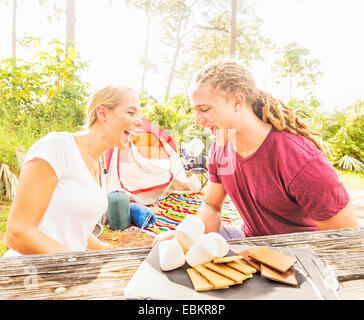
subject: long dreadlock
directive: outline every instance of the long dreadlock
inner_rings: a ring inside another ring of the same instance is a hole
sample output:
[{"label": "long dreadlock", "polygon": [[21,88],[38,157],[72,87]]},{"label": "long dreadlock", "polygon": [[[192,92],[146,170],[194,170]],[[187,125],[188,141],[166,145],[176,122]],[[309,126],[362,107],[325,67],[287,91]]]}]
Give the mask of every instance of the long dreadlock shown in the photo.
[{"label": "long dreadlock", "polygon": [[258,89],[250,72],[245,68],[234,61],[224,60],[216,60],[208,65],[196,75],[196,84],[208,83],[213,87],[225,91],[231,96],[240,90],[245,96],[247,101],[252,107],[253,111],[263,122],[272,124],[278,131],[286,130],[294,134],[299,134],[305,137],[316,145],[319,150],[324,151],[322,146],[315,136],[320,136],[320,134],[310,130],[306,124],[298,118],[293,108],[285,104],[280,100],[275,98],[270,94],[264,91]]}]

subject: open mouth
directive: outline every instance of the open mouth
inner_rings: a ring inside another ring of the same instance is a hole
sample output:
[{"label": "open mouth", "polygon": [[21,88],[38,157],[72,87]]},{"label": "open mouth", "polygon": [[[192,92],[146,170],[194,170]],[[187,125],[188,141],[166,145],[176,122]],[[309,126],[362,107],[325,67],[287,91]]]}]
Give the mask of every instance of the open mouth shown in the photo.
[{"label": "open mouth", "polygon": [[127,129],[129,130],[124,130],[124,134],[128,137],[136,133],[135,132],[135,131],[131,129]]},{"label": "open mouth", "polygon": [[135,131],[131,129],[127,129],[129,130],[125,130],[123,131],[124,135],[125,141],[129,141],[135,133]]},{"label": "open mouth", "polygon": [[211,132],[211,133],[215,138],[217,133],[217,128],[213,126],[208,128]]}]

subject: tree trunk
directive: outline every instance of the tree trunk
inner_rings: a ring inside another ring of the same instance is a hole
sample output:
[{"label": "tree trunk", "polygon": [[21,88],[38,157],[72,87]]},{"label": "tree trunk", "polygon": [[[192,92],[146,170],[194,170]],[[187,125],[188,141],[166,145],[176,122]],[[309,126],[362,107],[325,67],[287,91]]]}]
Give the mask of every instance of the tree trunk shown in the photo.
[{"label": "tree trunk", "polygon": [[72,63],[74,62],[73,58],[73,54],[69,54],[69,49],[73,48],[74,47],[75,35],[75,0],[67,0],[66,17],[66,57],[70,57]]},{"label": "tree trunk", "polygon": [[231,0],[231,13],[230,32],[230,43],[229,54],[230,58],[235,58],[236,52],[236,25],[237,5],[237,0]]},{"label": "tree trunk", "polygon": [[16,32],[16,26],[17,8],[17,0],[13,0],[13,7],[12,24],[12,57],[16,57],[16,37],[17,39]]},{"label": "tree trunk", "polygon": [[179,39],[177,40],[177,44],[173,60],[170,71],[167,87],[165,97],[166,100],[169,96],[169,94],[171,87],[174,75],[174,73],[178,56],[179,55],[179,51],[181,46],[181,43]]},{"label": "tree trunk", "polygon": [[66,40],[69,40],[73,42],[75,41],[75,0],[67,0],[66,19]]},{"label": "tree trunk", "polygon": [[182,20],[185,18],[181,17],[178,27],[177,36],[176,47],[174,56],[170,71],[167,87],[165,97],[166,100],[169,96],[169,94],[171,87],[174,75],[175,67],[176,69],[176,64],[179,53],[180,48],[181,46],[181,42],[182,40],[180,34],[182,26]]},{"label": "tree trunk", "polygon": [[149,46],[150,42],[150,29],[151,21],[149,17],[147,16],[146,38],[143,61],[143,69],[142,74],[141,87],[140,91],[141,93],[145,91],[144,90],[146,74],[148,67]]}]

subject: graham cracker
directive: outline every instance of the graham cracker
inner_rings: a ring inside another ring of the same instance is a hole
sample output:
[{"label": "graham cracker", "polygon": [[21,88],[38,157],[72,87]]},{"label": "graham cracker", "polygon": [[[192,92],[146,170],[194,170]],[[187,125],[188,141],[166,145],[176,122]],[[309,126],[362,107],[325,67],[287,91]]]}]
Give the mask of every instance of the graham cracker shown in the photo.
[{"label": "graham cracker", "polygon": [[223,288],[225,288],[231,285],[234,285],[235,283],[234,281],[219,274],[209,269],[202,265],[200,265],[193,268],[196,270],[202,275],[210,282],[213,284],[216,289]]},{"label": "graham cracker", "polygon": [[190,268],[186,270],[189,276],[195,290],[196,291],[205,291],[214,289],[214,285],[211,283],[204,277],[198,272],[194,269],[192,268]]},{"label": "graham cracker", "polygon": [[233,261],[241,260],[242,258],[242,256],[236,255],[234,256],[228,256],[217,258],[216,257],[213,261],[213,263],[225,263]]},{"label": "graham cracker", "polygon": [[216,264],[209,262],[204,265],[205,267],[218,273],[234,281],[238,284],[242,283],[245,279],[249,278],[252,276],[248,276],[232,268],[231,268],[225,264],[220,263]]},{"label": "graham cracker", "polygon": [[256,250],[250,253],[249,252],[249,257],[254,259],[265,265],[278,271],[284,273],[296,263],[296,259],[290,256],[281,253],[275,250],[265,247],[261,247]]},{"label": "graham cracker", "polygon": [[284,273],[281,273],[262,264],[261,267],[261,276],[268,279],[286,284],[296,287],[298,284],[295,273],[294,268],[293,266]]},{"label": "graham cracker", "polygon": [[261,270],[260,266],[260,262],[256,261],[248,255],[258,249],[256,248],[252,248],[250,249],[249,249],[239,252],[238,255],[242,256],[245,261],[251,266],[257,270],[259,271]]},{"label": "graham cracker", "polygon": [[238,260],[236,261],[228,262],[227,265],[232,268],[247,275],[252,274],[257,272],[257,269],[240,260]]}]

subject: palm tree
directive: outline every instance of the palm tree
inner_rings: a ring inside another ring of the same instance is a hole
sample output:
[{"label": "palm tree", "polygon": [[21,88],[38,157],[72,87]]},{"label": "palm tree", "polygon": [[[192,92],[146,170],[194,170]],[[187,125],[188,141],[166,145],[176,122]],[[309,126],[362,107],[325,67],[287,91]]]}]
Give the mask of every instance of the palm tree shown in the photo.
[{"label": "palm tree", "polygon": [[236,41],[237,35],[236,30],[236,26],[237,6],[237,0],[231,0],[231,13],[230,32],[230,43],[229,56],[232,58],[234,58],[236,54]]},{"label": "palm tree", "polygon": [[4,196],[7,200],[12,201],[14,197],[18,181],[16,176],[10,171],[9,167],[5,164],[1,164],[0,169],[0,194]]},{"label": "palm tree", "polygon": [[75,41],[75,0],[67,0],[66,19],[66,39],[73,42]]},{"label": "palm tree", "polygon": [[17,39],[16,31],[16,27],[17,9],[17,0],[13,0],[13,6],[12,23],[12,57],[16,57],[16,37]]}]

